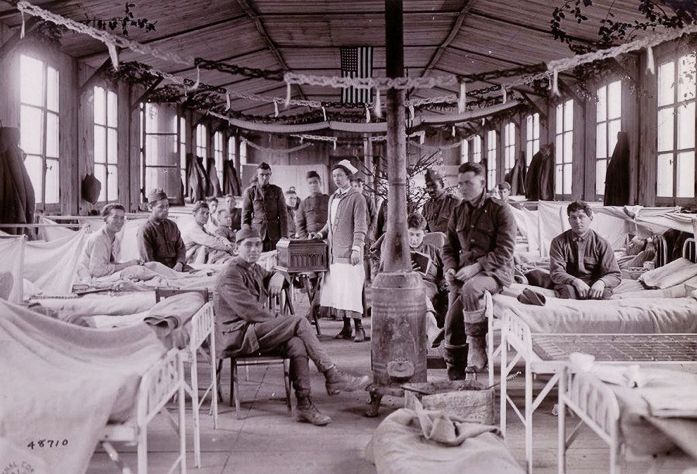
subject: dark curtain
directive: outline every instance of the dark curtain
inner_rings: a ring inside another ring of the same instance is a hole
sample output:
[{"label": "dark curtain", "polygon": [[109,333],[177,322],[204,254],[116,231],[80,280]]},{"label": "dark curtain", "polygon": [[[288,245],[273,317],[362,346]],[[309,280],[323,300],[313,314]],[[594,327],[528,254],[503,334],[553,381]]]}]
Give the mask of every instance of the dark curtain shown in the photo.
[{"label": "dark curtain", "polygon": [[554,150],[549,146],[545,146],[533,156],[525,178],[525,194],[527,199],[532,201],[537,200],[554,200]]},{"label": "dark curtain", "polygon": [[207,184],[207,188],[206,195],[218,197],[222,196],[221,189],[221,184],[218,177],[217,170],[215,163],[215,158],[210,158],[210,156],[207,160],[207,178],[208,176]]},{"label": "dark curtain", "polygon": [[525,194],[525,186],[526,170],[525,153],[521,152],[513,167],[506,175],[504,179],[507,182],[511,185],[511,195],[521,195]]},{"label": "dark curtain", "polygon": [[226,195],[230,194],[234,196],[241,196],[242,192],[241,185],[238,177],[237,172],[234,166],[234,161],[226,160],[223,166],[223,194]]},{"label": "dark curtain", "polygon": [[629,151],[628,133],[624,132],[618,132],[618,140],[607,167],[604,198],[604,205],[609,206],[620,206],[629,204],[630,186]]},{"label": "dark curtain", "polygon": [[202,158],[196,157],[193,154],[187,153],[187,172],[188,194],[192,202],[194,202],[205,199],[208,186],[208,178],[202,162]]},{"label": "dark curtain", "polygon": [[[12,127],[0,127],[0,223],[33,223],[36,204],[34,189],[24,163],[24,153],[19,147],[20,129]],[[9,233],[13,233],[13,229],[2,229]]]}]

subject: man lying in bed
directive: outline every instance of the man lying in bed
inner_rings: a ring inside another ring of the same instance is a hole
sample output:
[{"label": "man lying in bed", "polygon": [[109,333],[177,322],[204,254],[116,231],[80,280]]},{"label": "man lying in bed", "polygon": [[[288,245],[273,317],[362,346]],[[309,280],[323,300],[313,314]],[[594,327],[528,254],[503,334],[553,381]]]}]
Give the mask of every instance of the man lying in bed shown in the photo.
[{"label": "man lying in bed", "polygon": [[98,278],[110,275],[129,266],[142,264],[142,261],[136,259],[121,263],[118,262],[120,255],[120,242],[115,238],[125,224],[125,209],[121,204],[113,203],[105,205],[101,213],[105,223],[100,229],[89,236],[81,257],[81,266],[93,277]]},{"label": "man lying in bed", "polygon": [[567,214],[571,228],[553,239],[550,248],[550,277],[554,285],[555,292],[559,298],[576,299],[609,299],[613,293],[613,289],[620,284],[621,272],[614,255],[611,244],[589,228],[594,216],[590,207],[586,202],[578,200],[571,203],[567,208]]},{"label": "man lying in bed", "polygon": [[229,261],[218,278],[216,288],[220,298],[217,318],[222,327],[221,348],[227,356],[239,356],[281,348],[290,359],[290,374],[298,402],[294,416],[297,421],[322,426],[331,422],[331,418],[320,413],[310,398],[310,372],[308,359],[312,360],[325,378],[325,387],[329,395],[335,395],[342,391],[352,391],[364,388],[369,384],[368,376],[356,377],[339,371],[333,363],[315,335],[307,318],[293,315],[281,315],[263,307],[269,294],[279,294],[285,282],[284,274],[268,272],[256,264],[262,251],[262,241],[259,231],[246,226],[237,233],[238,256]]}]

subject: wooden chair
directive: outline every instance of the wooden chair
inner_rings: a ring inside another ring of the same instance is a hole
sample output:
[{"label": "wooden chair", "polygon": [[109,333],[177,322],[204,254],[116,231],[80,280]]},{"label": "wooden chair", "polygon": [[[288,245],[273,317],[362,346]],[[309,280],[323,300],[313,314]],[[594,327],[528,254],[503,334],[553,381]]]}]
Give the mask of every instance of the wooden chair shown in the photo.
[{"label": "wooden chair", "polygon": [[[194,429],[194,450],[195,466],[200,469],[201,463],[200,432],[200,409],[206,397],[210,395],[214,429],[217,429],[218,411],[218,382],[215,363],[215,339],[214,335],[215,321],[213,305],[210,301],[208,289],[187,289],[183,290],[177,289],[157,288],[155,295],[158,303],[163,299],[179,294],[190,292],[200,293],[206,303],[192,318],[190,323],[189,342],[186,348],[182,350],[182,360],[190,365],[190,384],[184,383],[185,391],[191,398],[192,402]],[[199,397],[198,376],[198,357],[199,353],[209,363],[211,382],[205,389],[203,395]],[[208,340],[209,354],[205,351],[203,345]]]},{"label": "wooden chair", "polygon": [[[172,426],[178,433],[180,448],[179,454],[168,472],[173,472],[178,465],[181,474],[186,474],[186,438],[185,434],[184,379],[183,361],[181,356],[182,352],[175,349],[168,351],[166,356],[146,372],[141,379],[137,394],[135,414],[123,423],[108,423],[98,440],[113,462],[117,464],[123,473],[133,473],[122,461],[118,452],[113,446],[113,441],[137,446],[137,474],[148,474],[148,456],[147,433],[149,423],[159,414],[166,415]],[[166,405],[176,394],[178,398],[178,422],[174,422],[174,418],[167,410]]]},{"label": "wooden chair", "polygon": [[[283,372],[286,404],[289,412],[292,412],[290,373],[290,360],[281,350],[276,349],[272,351],[259,352],[242,356],[231,357],[224,354],[218,362],[218,379],[222,371],[223,362],[226,358],[230,360],[231,373],[230,394],[230,406],[234,405],[237,418],[239,419],[241,410],[240,406],[239,391],[238,387],[239,383],[238,368],[243,366],[246,370],[246,380],[249,380],[249,366],[278,366],[282,367]],[[291,299],[289,287],[284,287],[283,291],[279,297],[270,296],[267,304],[269,308],[273,310],[279,307],[282,314],[294,314],[294,310]],[[218,393],[221,400],[222,400],[222,394]],[[220,387],[220,380],[218,380],[218,387]]]}]

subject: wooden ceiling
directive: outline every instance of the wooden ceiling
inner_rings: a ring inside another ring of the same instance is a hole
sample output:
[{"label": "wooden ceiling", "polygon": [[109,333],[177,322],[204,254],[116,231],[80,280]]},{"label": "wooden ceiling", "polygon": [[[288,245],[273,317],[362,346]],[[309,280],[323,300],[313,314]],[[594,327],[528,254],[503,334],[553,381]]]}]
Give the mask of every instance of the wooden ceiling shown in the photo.
[{"label": "wooden ceiling", "polygon": [[[307,74],[338,76],[340,72],[340,46],[374,46],[374,77],[385,77],[385,33],[384,0],[127,0],[135,5],[133,11],[136,18],[145,18],[156,23],[156,30],[148,32],[135,28],[128,29],[130,39],[155,47],[163,51],[261,69],[278,69]],[[409,77],[454,74],[471,74],[532,64],[573,56],[567,46],[554,39],[549,31],[553,9],[564,4],[563,0],[404,0],[404,22],[405,66]],[[612,5],[615,20],[644,20],[638,11],[638,0],[597,0],[584,12],[590,19],[580,25],[570,18],[563,27],[573,38],[583,42],[595,41],[600,20]],[[123,16],[126,0],[29,0],[33,4],[60,15],[80,21],[89,18],[106,19]],[[200,80],[207,84],[226,87],[231,91],[278,97],[285,97],[285,84],[277,81],[233,75],[217,71],[200,70]],[[97,68],[108,59],[108,53],[104,44],[85,35],[66,33],[61,40],[63,52]],[[192,79],[196,79],[196,68],[122,50],[119,56],[121,61],[140,61],[160,70]],[[293,87],[293,98],[338,102],[341,90],[314,86]],[[233,109],[246,114],[267,115],[274,113],[274,105],[239,99],[232,102]],[[21,17],[12,5],[0,2],[0,20],[15,30],[20,27]],[[411,97],[418,98],[438,96],[458,91],[440,88],[413,91]],[[282,114],[298,114],[304,109],[291,107]],[[490,87],[490,83],[472,83],[471,88]]]}]

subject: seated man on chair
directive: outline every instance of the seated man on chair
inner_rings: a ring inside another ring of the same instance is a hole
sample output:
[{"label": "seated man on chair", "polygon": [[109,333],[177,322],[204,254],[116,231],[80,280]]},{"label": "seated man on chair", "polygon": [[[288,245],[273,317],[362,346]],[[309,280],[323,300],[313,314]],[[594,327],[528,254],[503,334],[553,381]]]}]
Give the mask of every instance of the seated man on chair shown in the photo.
[{"label": "seated man on chair", "polygon": [[369,382],[368,376],[357,377],[343,373],[337,369],[316,337],[310,324],[306,318],[293,315],[281,315],[263,307],[269,296],[280,293],[286,281],[283,273],[272,273],[263,269],[257,264],[263,245],[260,233],[255,229],[246,226],[237,233],[238,256],[229,262],[219,276],[216,287],[220,297],[218,318],[222,328],[222,350],[230,356],[240,356],[282,348],[290,359],[290,372],[298,403],[294,416],[297,421],[322,426],[332,422],[329,417],[320,413],[310,398],[310,373],[308,359],[312,360],[320,372],[324,374],[326,390],[329,395],[335,395],[342,391],[352,391],[365,388]]},{"label": "seated man on chair", "polygon": [[[510,286],[513,280],[514,265],[513,258],[516,234],[515,218],[509,206],[489,196],[486,192],[484,167],[478,163],[465,163],[458,168],[458,184],[463,200],[455,209],[447,227],[447,236],[443,251],[443,259],[446,278],[450,287],[450,303],[445,322],[445,358],[449,380],[465,379],[465,372],[480,372],[487,366],[486,342],[485,338],[488,328],[485,312],[485,292],[498,293],[506,286]],[[466,351],[466,369],[463,359]]]},{"label": "seated man on chair", "polygon": [[574,299],[609,299],[612,295],[613,289],[619,285],[621,277],[621,271],[609,242],[589,228],[594,217],[590,207],[585,201],[573,201],[567,208],[567,214],[571,229],[564,232],[553,239],[550,246],[550,277],[554,285],[555,292],[559,298]]}]

